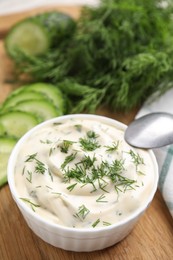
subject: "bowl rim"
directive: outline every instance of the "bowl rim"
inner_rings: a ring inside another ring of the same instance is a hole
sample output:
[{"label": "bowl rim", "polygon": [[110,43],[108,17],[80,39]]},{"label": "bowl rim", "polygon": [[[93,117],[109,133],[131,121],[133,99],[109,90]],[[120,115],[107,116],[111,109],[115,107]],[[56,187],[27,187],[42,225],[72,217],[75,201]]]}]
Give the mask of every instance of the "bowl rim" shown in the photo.
[{"label": "bowl rim", "polygon": [[7,167],[7,178],[11,194],[18,207],[26,212],[29,216],[42,223],[48,225],[53,228],[59,229],[59,231],[67,231],[71,233],[77,232],[78,233],[97,233],[105,231],[112,230],[125,224],[134,219],[144,212],[151,202],[154,196],[158,186],[158,181],[159,177],[158,166],[156,158],[152,150],[146,149],[144,150],[148,151],[152,160],[154,168],[154,175],[155,175],[152,189],[147,199],[136,210],[126,217],[119,221],[110,225],[110,226],[91,228],[93,227],[82,228],[78,228],[68,227],[52,222],[47,219],[42,217],[27,206],[25,202],[20,199],[16,188],[15,187],[14,168],[18,153],[20,147],[27,138],[34,132],[40,128],[51,123],[56,122],[63,121],[72,118],[93,119],[98,119],[110,125],[115,126],[124,131],[127,126],[123,123],[114,119],[104,116],[93,114],[70,114],[61,116],[49,119],[37,125],[25,133],[17,142],[10,155]]}]

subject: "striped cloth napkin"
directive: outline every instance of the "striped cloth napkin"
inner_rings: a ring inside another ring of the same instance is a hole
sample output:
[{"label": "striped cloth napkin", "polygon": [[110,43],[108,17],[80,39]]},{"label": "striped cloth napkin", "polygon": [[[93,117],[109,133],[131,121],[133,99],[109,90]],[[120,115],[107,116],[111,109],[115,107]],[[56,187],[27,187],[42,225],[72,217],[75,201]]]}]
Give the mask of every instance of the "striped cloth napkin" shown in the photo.
[{"label": "striped cloth napkin", "polygon": [[[164,147],[153,149],[154,154],[155,152],[156,157],[159,167],[159,172],[160,174],[158,186],[161,192],[170,212],[173,218],[173,145],[169,145]],[[140,117],[149,113],[158,112],[165,112],[172,113],[173,115],[173,89],[171,89],[159,98],[154,101],[153,102],[153,97],[150,97],[145,103],[139,112],[136,117]]]}]

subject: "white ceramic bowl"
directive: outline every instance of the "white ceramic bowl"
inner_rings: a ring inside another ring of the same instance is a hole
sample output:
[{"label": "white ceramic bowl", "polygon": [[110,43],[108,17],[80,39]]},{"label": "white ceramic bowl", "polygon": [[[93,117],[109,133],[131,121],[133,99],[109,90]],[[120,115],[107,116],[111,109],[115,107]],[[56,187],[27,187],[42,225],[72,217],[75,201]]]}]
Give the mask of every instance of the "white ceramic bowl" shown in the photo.
[{"label": "white ceramic bowl", "polygon": [[[20,150],[21,146],[34,131],[39,128],[50,122],[59,122],[65,119],[70,118],[74,118],[81,117],[81,113],[80,115],[69,115],[56,118],[46,121],[35,127],[28,132],[19,140],[17,144],[13,150],[9,160],[8,169],[8,181],[12,196],[17,205],[26,221],[28,225],[33,231],[37,235],[42,239],[53,246],[67,250],[74,251],[91,251],[100,250],[113,245],[120,241],[128,235],[132,230],[134,226],[151,202],[157,189],[158,179],[158,169],[156,160],[154,155],[152,151],[148,151],[152,159],[154,166],[154,172],[149,173],[154,175],[154,183],[151,191],[148,197],[142,205],[129,216],[123,220],[119,222],[103,228],[98,228],[78,229],[66,227],[56,224],[52,223],[38,215],[32,210],[19,198],[18,193],[15,186],[14,171],[17,155]],[[115,120],[100,116],[92,115],[82,115],[83,118],[90,119],[100,120],[105,123],[118,127],[125,130],[127,126]]]}]

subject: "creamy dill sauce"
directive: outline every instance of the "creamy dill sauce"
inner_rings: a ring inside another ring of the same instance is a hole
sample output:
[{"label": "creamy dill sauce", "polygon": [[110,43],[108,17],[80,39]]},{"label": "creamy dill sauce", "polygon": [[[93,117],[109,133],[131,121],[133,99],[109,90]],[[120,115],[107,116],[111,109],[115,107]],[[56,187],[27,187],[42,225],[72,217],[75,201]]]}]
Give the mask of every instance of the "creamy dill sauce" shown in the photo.
[{"label": "creamy dill sauce", "polygon": [[117,222],[123,219],[136,210],[146,199],[152,188],[154,167],[150,155],[147,151],[131,148],[124,140],[124,132],[121,130],[100,121],[76,118],[63,120],[62,123],[51,123],[35,130],[22,146],[18,155],[15,171],[15,183],[20,199],[24,201],[35,213],[55,223],[69,227],[82,228],[94,228],[107,226]]}]

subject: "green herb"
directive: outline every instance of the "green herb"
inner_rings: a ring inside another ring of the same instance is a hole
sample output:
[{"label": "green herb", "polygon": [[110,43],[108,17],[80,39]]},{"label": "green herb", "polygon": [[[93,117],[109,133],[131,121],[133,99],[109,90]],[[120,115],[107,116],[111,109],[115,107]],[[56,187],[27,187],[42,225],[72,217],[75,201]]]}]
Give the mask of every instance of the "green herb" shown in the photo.
[{"label": "green herb", "polygon": [[24,175],[26,166],[24,166],[22,171],[22,175]]},{"label": "green herb", "polygon": [[49,157],[50,157],[55,149],[55,147],[51,147],[49,151]]},{"label": "green herb", "polygon": [[108,149],[105,151],[110,152],[117,151],[118,150],[119,142],[118,140],[117,143],[113,142],[111,146],[104,146]]},{"label": "green herb", "polygon": [[144,164],[144,161],[142,157],[137,153],[136,153],[132,150],[130,150],[129,153],[131,156],[132,160],[136,167],[137,170],[138,165],[143,164]]},{"label": "green herb", "polygon": [[79,162],[76,164],[82,164],[85,169],[90,169],[93,165],[94,167],[94,162],[97,160],[95,156],[92,158],[89,156],[85,155],[83,159]]},{"label": "green herb", "polygon": [[62,169],[64,169],[67,165],[68,164],[75,159],[77,153],[74,153],[70,154],[68,157],[67,155],[62,165],[61,166]]},{"label": "green herb", "polygon": [[49,168],[48,169],[48,173],[50,177],[52,182],[53,182],[53,176]]},{"label": "green herb", "polygon": [[52,187],[51,187],[47,185],[44,186],[46,187],[51,190],[52,190]]},{"label": "green herb", "polygon": [[31,162],[36,159],[37,153],[30,155],[28,155],[28,158],[24,161],[27,162]]},{"label": "green herb", "polygon": [[79,218],[80,220],[84,220],[89,213],[91,211],[84,206],[86,205],[81,205],[78,209],[78,211],[74,216]]},{"label": "green herb", "polygon": [[28,199],[26,198],[19,198],[25,202],[29,203],[33,211],[35,212],[35,207],[40,207],[40,205],[34,203]]},{"label": "green herb", "polygon": [[91,130],[92,131],[88,131],[87,133],[87,137],[90,138],[91,138],[95,139],[99,137],[99,135],[95,133],[95,132]]},{"label": "green herb", "polygon": [[103,194],[101,195],[100,195],[98,199],[97,198],[96,202],[104,202],[104,203],[109,201],[103,200],[107,197]]},{"label": "green herb", "polygon": [[85,168],[84,168],[81,166],[77,164],[76,164],[74,168],[70,169],[69,168],[68,166],[67,169],[63,169],[64,171],[64,180],[65,182],[69,182],[72,179],[77,180],[79,182],[86,183],[86,181],[87,177]]},{"label": "green herb", "polygon": [[34,153],[36,154],[28,155],[28,158],[24,161],[27,162],[31,162],[35,161],[36,165],[35,166],[35,172],[37,173],[44,174],[46,170],[45,164],[41,162],[41,161],[36,158],[37,154],[38,153]]},{"label": "green herb", "polygon": [[47,139],[48,140],[43,141],[45,140],[40,140],[41,143],[46,144],[51,144],[53,142],[51,141]]},{"label": "green herb", "polygon": [[78,183],[75,183],[67,187],[68,190],[71,191],[74,189],[77,184]]},{"label": "green herb", "polygon": [[100,219],[97,219],[92,225],[93,229],[94,228],[100,223]]},{"label": "green herb", "polygon": [[31,171],[27,171],[29,177],[25,178],[31,183],[32,183],[32,172]]},{"label": "green herb", "polygon": [[110,226],[111,224],[111,223],[104,221],[103,220],[103,225],[106,226]]},{"label": "green herb", "polygon": [[75,142],[68,140],[63,140],[63,141],[62,145],[59,145],[60,149],[62,153],[68,153],[69,147]]},{"label": "green herb", "polygon": [[78,124],[74,125],[74,126],[78,132],[81,132],[82,128],[82,125]]},{"label": "green herb", "polygon": [[173,37],[172,33],[173,25],[172,15],[173,11],[173,5],[172,1],[167,1],[165,8],[161,7],[163,1],[157,0],[101,0],[98,8],[88,7],[83,8],[81,16],[77,24],[77,28],[74,32],[70,41],[66,40],[42,55],[34,57],[19,50],[14,53],[13,58],[16,64],[16,70],[30,74],[33,81],[48,81],[57,85],[66,95],[72,105],[69,108],[69,112],[77,112],[84,111],[93,112],[101,104],[106,104],[112,109],[118,109],[128,110],[142,104],[152,93],[161,94],[173,86]]},{"label": "green herb", "polygon": [[55,195],[59,195],[60,197],[61,193],[57,192],[50,192]]},{"label": "green herb", "polygon": [[37,173],[44,174],[46,170],[45,164],[38,160],[36,161],[35,172]]},{"label": "green herb", "polygon": [[93,151],[100,147],[100,145],[96,139],[100,136],[98,135],[93,131],[88,131],[86,135],[86,137],[82,138],[79,139],[79,142],[82,148],[86,151]]}]

